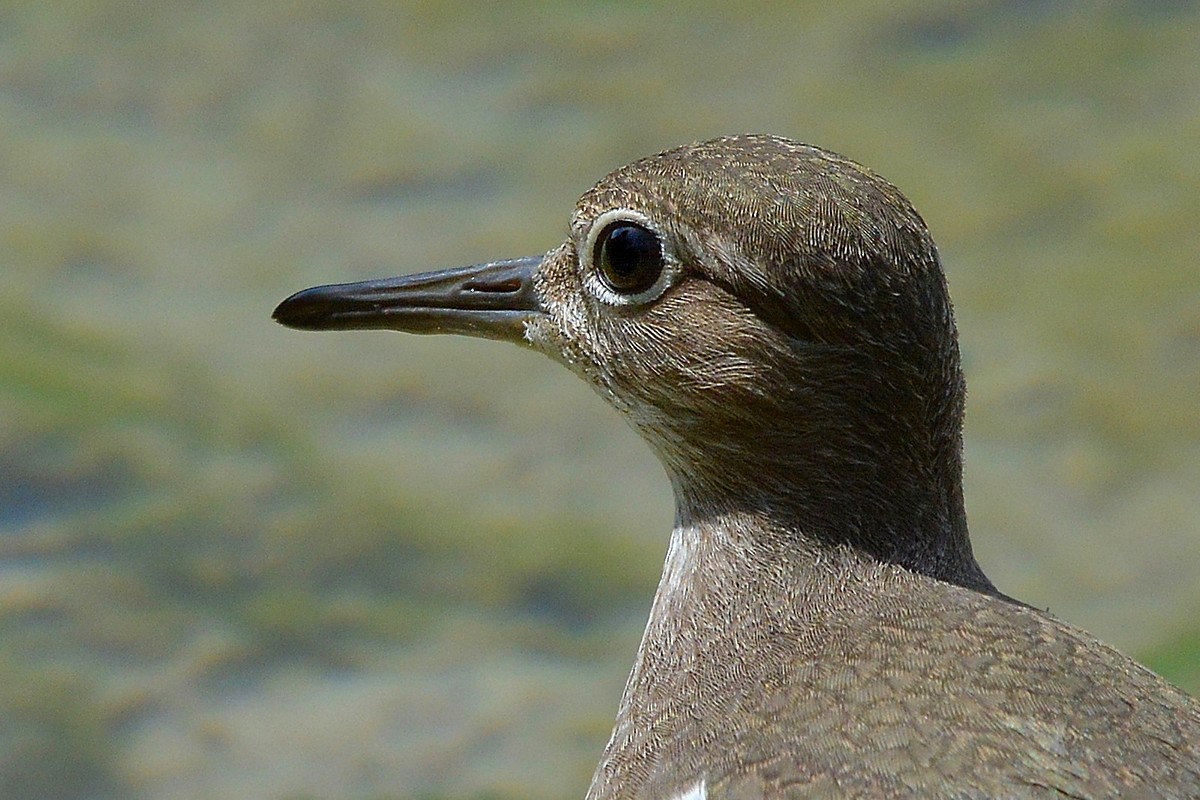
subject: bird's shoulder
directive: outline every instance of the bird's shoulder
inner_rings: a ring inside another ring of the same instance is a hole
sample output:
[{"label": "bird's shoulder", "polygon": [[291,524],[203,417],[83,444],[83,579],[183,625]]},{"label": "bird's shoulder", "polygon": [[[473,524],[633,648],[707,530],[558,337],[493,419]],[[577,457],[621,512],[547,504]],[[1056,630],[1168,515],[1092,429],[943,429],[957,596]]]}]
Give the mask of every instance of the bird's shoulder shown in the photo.
[{"label": "bird's shoulder", "polygon": [[[1043,611],[883,564],[842,573],[828,571],[836,592],[798,584],[774,599],[778,614],[756,612],[753,625],[731,618],[728,628],[744,648],[720,669],[691,677],[692,691],[671,690],[691,698],[686,710],[665,701],[659,705],[663,763],[675,763],[668,772],[704,780],[705,798],[848,796],[943,797],[1134,796],[1155,786],[1156,796],[1200,797],[1200,704],[1111,646]],[[792,604],[808,604],[808,614]]]}]

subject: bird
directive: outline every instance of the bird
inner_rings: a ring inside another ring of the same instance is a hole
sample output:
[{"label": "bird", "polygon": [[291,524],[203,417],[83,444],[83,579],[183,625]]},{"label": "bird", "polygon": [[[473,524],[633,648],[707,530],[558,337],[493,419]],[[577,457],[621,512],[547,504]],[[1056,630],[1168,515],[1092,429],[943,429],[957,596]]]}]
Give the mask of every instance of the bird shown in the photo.
[{"label": "bird", "polygon": [[544,255],[395,278],[315,287],[291,295],[273,313],[282,325],[307,330],[375,329],[458,334],[512,342],[545,354],[575,372],[622,414],[656,453],[673,488],[676,512],[664,568],[612,731],[586,795],[588,800],[744,800],[750,798],[1002,798],[1200,797],[1200,702],[1083,630],[998,591],[973,556],[962,489],[962,430],[965,390],[955,319],[940,256],[925,222],[899,189],[866,167],[825,149],[766,134],[741,134],[675,147],[615,170],[581,196],[564,242]]}]

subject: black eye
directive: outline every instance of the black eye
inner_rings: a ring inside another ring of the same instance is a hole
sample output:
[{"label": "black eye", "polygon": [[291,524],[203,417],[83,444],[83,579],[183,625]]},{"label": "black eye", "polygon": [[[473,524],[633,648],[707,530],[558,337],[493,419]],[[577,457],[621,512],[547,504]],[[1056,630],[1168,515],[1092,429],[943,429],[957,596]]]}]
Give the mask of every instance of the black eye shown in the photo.
[{"label": "black eye", "polygon": [[593,261],[603,282],[612,290],[621,294],[636,294],[647,290],[657,282],[664,268],[664,262],[661,244],[657,235],[644,227],[628,222],[621,221],[613,223],[601,232],[594,247]]}]

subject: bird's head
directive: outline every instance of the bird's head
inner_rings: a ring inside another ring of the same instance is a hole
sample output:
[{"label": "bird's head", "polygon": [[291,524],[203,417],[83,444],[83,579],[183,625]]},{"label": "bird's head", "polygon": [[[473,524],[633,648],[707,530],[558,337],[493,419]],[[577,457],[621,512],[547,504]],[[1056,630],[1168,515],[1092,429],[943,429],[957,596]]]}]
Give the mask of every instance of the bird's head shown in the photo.
[{"label": "bird's head", "polygon": [[544,256],[379,281],[319,287],[295,294],[277,307],[274,318],[288,326],[310,329],[386,328],[419,333],[455,333],[507,340],[530,346],[564,363],[622,411],[658,453],[673,481],[682,517],[732,509],[770,516],[815,538],[860,546],[879,556],[953,579],[970,557],[961,497],[961,427],[964,389],[952,310],[936,248],[920,216],[894,186],[861,166],[824,150],[771,136],[743,135],[678,147],[616,170],[583,195],[574,211],[567,240]]}]

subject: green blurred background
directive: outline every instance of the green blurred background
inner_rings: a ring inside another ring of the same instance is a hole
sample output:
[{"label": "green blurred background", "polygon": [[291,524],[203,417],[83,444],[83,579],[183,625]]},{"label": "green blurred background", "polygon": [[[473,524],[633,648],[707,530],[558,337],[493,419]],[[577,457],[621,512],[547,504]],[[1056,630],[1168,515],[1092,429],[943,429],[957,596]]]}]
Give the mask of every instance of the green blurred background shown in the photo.
[{"label": "green blurred background", "polygon": [[300,334],[269,321],[274,303],[301,287],[543,252],[561,241],[575,198],[607,170],[670,145],[740,131],[769,131],[827,146],[871,166],[898,184],[922,211],[940,244],[957,306],[968,376],[967,494],[977,554],[1000,588],[1091,630],[1195,692],[1200,689],[1200,42],[1200,3],[1175,0],[931,2],[676,4],[268,2],[0,4],[0,797],[11,798],[579,798],[605,740],[653,591],[673,514],[668,487],[650,453],[584,385],[545,358],[494,343],[373,333]]}]

